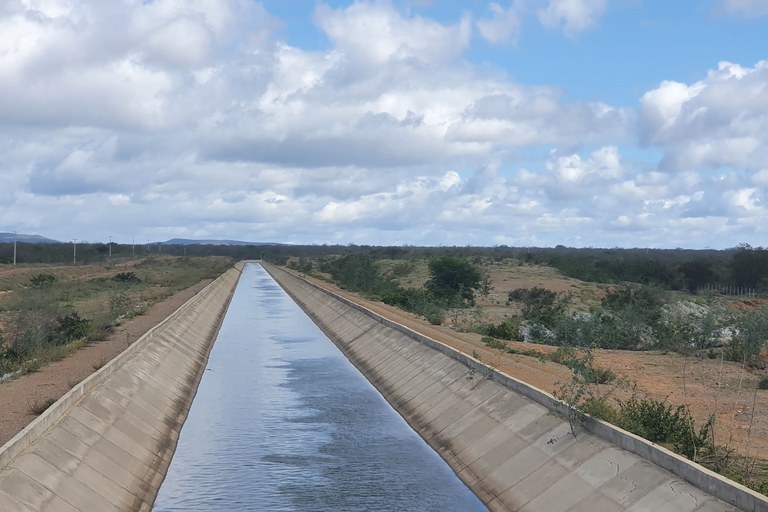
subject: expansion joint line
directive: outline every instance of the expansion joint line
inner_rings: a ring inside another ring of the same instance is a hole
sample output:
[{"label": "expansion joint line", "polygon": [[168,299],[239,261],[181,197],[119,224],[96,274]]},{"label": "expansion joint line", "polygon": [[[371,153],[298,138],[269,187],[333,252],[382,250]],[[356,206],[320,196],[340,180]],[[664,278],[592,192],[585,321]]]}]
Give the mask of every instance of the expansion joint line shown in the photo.
[{"label": "expansion joint line", "polygon": [[347,343],[352,343],[359,339],[363,336],[367,334],[377,326],[378,325],[372,325],[362,332],[353,338],[348,341]]}]

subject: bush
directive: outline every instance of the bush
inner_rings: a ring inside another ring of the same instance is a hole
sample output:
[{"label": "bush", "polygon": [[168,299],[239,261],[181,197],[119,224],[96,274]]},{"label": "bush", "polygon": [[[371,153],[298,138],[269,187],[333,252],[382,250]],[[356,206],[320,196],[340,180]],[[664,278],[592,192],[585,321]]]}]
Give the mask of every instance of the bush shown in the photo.
[{"label": "bush", "polygon": [[483,335],[505,340],[519,340],[519,333],[520,319],[517,317],[511,317],[497,324],[485,324],[475,328],[475,331]]},{"label": "bush", "polygon": [[56,276],[52,274],[48,273],[39,273],[34,276],[30,279],[31,285],[36,288],[48,288],[52,286],[57,280]]},{"label": "bush", "polygon": [[580,374],[586,383],[591,384],[606,384],[612,382],[616,379],[616,375],[611,369],[593,366],[591,362],[591,355],[589,361],[584,358],[579,359],[571,347],[559,347],[557,351],[550,356],[552,361],[565,365],[573,371]]},{"label": "bush", "polygon": [[509,292],[508,297],[509,302],[522,302],[522,314],[523,318],[532,322],[541,324],[547,327],[551,327],[555,325],[559,317],[564,314],[567,301],[566,297],[550,290],[538,287],[531,288],[519,288]]},{"label": "bush", "polygon": [[619,417],[619,411],[614,407],[608,404],[605,400],[601,400],[593,396],[586,399],[580,407],[582,412],[598,419],[606,421],[610,423],[616,423]]},{"label": "bush", "polygon": [[[332,260],[324,260],[320,266],[320,271],[329,273],[335,282],[345,289],[350,291],[382,296],[395,288],[394,283],[380,275],[374,259],[369,256],[360,254],[351,254]],[[296,266],[306,272],[311,271],[311,263],[307,260],[300,260]]]},{"label": "bush", "polygon": [[681,405],[674,408],[671,404],[656,400],[646,398],[641,400],[634,396],[626,402],[620,403],[620,413],[617,424],[621,427],[652,442],[661,443],[670,443],[675,451],[693,460],[702,449],[708,447],[708,438],[709,432],[714,418],[710,418],[697,432],[693,419],[687,406]]},{"label": "bush", "polygon": [[559,346],[555,352],[550,355],[550,360],[558,364],[569,366],[568,365],[577,358],[576,351],[574,347],[566,346]]},{"label": "bush", "polygon": [[484,336],[481,341],[490,348],[502,350],[506,349],[506,343],[497,339],[493,337],[488,336]]},{"label": "bush", "polygon": [[477,268],[466,260],[449,256],[445,256],[431,259],[428,264],[431,277],[425,287],[436,296],[454,305],[474,304],[474,292],[479,286],[483,276]]},{"label": "bush", "polygon": [[425,315],[425,319],[432,325],[441,325],[444,321],[445,317],[443,312],[438,310],[429,312]]},{"label": "bush", "polygon": [[47,398],[47,399],[29,404],[29,410],[31,414],[38,416],[40,415],[53,405],[57,400],[53,398]]},{"label": "bush", "polygon": [[416,314],[421,316],[434,325],[438,325],[442,324],[445,318],[445,314],[444,303],[438,299],[428,291],[419,289],[395,287],[395,288],[382,294],[381,301],[385,303]]},{"label": "bush", "polygon": [[757,384],[757,388],[762,390],[767,389],[768,389],[768,375],[764,375],[759,379]]},{"label": "bush", "polygon": [[586,381],[597,384],[605,384],[613,382],[616,378],[615,373],[611,369],[599,367],[593,367],[588,375],[585,375]]},{"label": "bush", "polygon": [[116,282],[131,284],[137,284],[141,282],[141,279],[136,276],[134,272],[122,272],[113,276],[112,280]]},{"label": "bush", "polygon": [[724,354],[726,359],[738,362],[744,362],[753,367],[762,368],[766,365],[759,356],[768,339],[768,307],[752,308],[736,318],[735,333],[730,344],[726,349]]},{"label": "bush", "polygon": [[615,314],[624,320],[633,323],[642,323],[654,328],[659,324],[661,318],[664,299],[662,292],[654,287],[639,285],[624,285],[609,291],[601,301],[603,308]]},{"label": "bush", "polygon": [[665,442],[669,440],[673,429],[678,428],[678,418],[681,406],[675,411],[671,404],[652,399],[639,399],[634,395],[628,401],[620,403],[621,416],[619,426],[652,442]]},{"label": "bush", "polygon": [[91,324],[90,320],[81,318],[77,312],[58,317],[56,321],[57,324],[49,337],[52,344],[57,345],[67,344],[71,341],[87,337],[90,333],[91,329]]}]

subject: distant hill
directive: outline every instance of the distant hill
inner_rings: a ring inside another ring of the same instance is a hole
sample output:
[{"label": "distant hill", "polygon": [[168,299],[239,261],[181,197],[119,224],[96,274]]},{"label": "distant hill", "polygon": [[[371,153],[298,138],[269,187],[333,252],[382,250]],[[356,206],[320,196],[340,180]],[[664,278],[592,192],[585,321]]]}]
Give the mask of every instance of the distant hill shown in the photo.
[{"label": "distant hill", "polygon": [[239,246],[248,246],[285,245],[287,244],[268,242],[254,242],[231,240],[224,240],[206,239],[200,240],[175,238],[161,243],[165,245],[216,245]]},{"label": "distant hill", "polygon": [[60,241],[48,238],[38,235],[34,235],[7,233],[0,233],[0,243],[12,243],[14,240],[18,242],[24,243],[47,244],[61,243]]}]

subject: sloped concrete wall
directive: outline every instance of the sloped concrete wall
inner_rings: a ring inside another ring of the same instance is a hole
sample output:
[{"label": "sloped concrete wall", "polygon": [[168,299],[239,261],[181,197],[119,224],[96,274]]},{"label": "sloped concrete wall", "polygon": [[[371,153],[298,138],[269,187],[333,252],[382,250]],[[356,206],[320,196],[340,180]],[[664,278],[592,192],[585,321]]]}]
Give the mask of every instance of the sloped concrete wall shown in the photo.
[{"label": "sloped concrete wall", "polygon": [[27,512],[55,511],[78,512],[97,512],[150,510],[174,452],[179,433],[195,393],[212,345],[242,269],[241,263],[217,279],[107,365],[72,389],[31,424],[0,449],[0,511]]},{"label": "sloped concrete wall", "polygon": [[[270,273],[421,436],[449,463],[460,478],[493,510],[506,511],[583,512],[612,511],[693,511],[768,510],[766,498],[696,465],[664,449],[603,422],[589,420],[585,426],[593,432],[581,431],[575,439],[562,415],[562,405],[546,393],[490,368],[436,341],[413,332],[335,294],[331,294],[275,266],[264,265]],[[656,464],[665,464],[674,474]],[[471,380],[469,368],[475,369]]]}]

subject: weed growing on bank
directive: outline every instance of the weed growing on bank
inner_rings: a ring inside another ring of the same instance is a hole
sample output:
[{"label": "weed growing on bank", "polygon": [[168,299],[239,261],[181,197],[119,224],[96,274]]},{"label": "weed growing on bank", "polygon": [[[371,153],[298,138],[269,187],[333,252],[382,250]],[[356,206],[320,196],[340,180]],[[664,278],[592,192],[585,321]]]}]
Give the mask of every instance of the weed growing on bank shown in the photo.
[{"label": "weed growing on bank", "polygon": [[105,339],[121,321],[144,313],[151,303],[165,298],[206,278],[216,277],[232,266],[232,259],[219,257],[195,258],[163,257],[130,262],[131,271],[120,271],[112,266],[101,266],[57,268],[56,272],[27,272],[25,281],[18,278],[25,273],[14,272],[12,280],[0,280],[10,291],[0,303],[0,379],[34,371],[51,362],[58,360],[91,343]]}]

